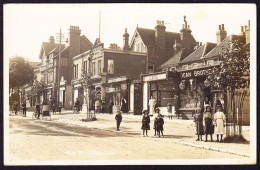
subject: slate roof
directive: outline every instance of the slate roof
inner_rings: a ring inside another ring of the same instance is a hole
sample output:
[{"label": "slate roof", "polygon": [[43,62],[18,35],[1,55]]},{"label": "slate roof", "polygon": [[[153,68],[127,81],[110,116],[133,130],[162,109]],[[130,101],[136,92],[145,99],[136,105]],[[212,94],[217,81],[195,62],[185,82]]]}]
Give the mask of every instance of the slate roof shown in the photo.
[{"label": "slate roof", "polygon": [[[141,38],[143,42],[146,46],[155,46],[155,30],[151,29],[137,27],[136,29]],[[175,39],[178,41],[176,42],[181,42],[180,35],[180,33],[170,32],[165,31],[165,48],[172,48],[175,43]]]},{"label": "slate roof", "polygon": [[41,50],[40,51],[39,57],[41,60],[41,56],[44,50],[45,54],[49,54],[52,50],[58,46],[59,44],[47,42],[42,42]]},{"label": "slate roof", "polygon": [[[59,51],[59,46],[56,47],[51,51],[47,54],[55,53],[53,52],[58,53]],[[61,44],[61,51],[65,48],[65,44]]]},{"label": "slate roof", "polygon": [[241,35],[230,35],[224,39],[221,43],[214,48],[207,54],[202,58],[209,58],[214,57],[220,54],[222,50],[222,48],[228,48],[229,42],[231,39],[235,39],[243,42],[244,44],[245,42],[245,37]]},{"label": "slate roof", "polygon": [[167,61],[160,66],[159,68],[166,68],[178,65],[178,63],[179,63],[194,51],[193,49],[188,49],[182,48],[181,50]]},{"label": "slate roof", "polygon": [[194,61],[198,60],[202,58],[207,54],[215,47],[216,47],[216,43],[213,43],[207,42],[201,46],[196,50],[188,56],[183,60],[182,59],[181,63],[185,63]]}]

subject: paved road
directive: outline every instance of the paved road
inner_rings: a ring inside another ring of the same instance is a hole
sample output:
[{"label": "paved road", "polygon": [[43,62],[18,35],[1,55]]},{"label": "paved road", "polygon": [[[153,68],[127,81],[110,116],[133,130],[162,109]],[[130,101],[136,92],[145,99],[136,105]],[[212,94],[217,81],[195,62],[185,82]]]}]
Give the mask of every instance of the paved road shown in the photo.
[{"label": "paved road", "polygon": [[28,117],[26,118],[18,116],[10,116],[9,122],[10,124],[10,160],[14,161],[25,160],[133,160],[156,159],[199,159],[210,158],[214,159],[221,158],[244,158],[236,155],[201,149],[200,149],[171,142],[172,136],[166,136],[165,138],[145,137],[137,135],[130,135],[93,129],[78,126],[74,126],[53,121],[32,119]]}]

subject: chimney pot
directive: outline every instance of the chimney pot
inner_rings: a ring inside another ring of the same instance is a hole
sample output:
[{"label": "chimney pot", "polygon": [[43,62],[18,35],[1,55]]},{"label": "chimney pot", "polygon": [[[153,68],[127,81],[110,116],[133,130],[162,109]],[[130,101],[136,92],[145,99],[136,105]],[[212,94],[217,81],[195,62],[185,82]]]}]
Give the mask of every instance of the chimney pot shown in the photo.
[{"label": "chimney pot", "polygon": [[221,30],[221,25],[219,25],[219,30]]},{"label": "chimney pot", "polygon": [[224,28],[224,24],[222,24],[222,28],[223,32],[225,29]]},{"label": "chimney pot", "polygon": [[200,42],[200,46],[202,46],[202,42]]},{"label": "chimney pot", "polygon": [[244,27],[242,25],[241,27],[241,33],[245,32],[244,31]]},{"label": "chimney pot", "polygon": [[162,26],[164,26],[164,21],[162,21]]},{"label": "chimney pot", "polygon": [[248,27],[250,27],[250,20],[248,20]]}]

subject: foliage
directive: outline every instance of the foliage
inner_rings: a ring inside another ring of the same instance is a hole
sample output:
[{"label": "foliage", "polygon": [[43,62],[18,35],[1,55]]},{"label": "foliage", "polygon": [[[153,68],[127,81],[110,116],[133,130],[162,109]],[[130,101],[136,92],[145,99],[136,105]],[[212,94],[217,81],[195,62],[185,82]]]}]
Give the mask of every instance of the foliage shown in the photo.
[{"label": "foliage", "polygon": [[32,87],[30,95],[32,96],[36,96],[37,101],[41,100],[40,99],[40,96],[44,95],[45,92],[47,87],[47,84],[43,81],[37,82],[39,81],[35,80],[32,86]]},{"label": "foliage", "polygon": [[34,74],[34,70],[32,66],[30,66],[29,62],[26,62],[24,58],[19,56],[15,56],[9,59],[9,88],[14,88],[20,86],[20,87],[26,84],[32,83],[33,82]]},{"label": "foliage", "polygon": [[222,52],[219,57],[220,64],[219,67],[214,67],[213,72],[213,85],[215,86],[230,87],[232,91],[236,89],[245,88],[247,85],[249,79],[250,69],[250,55],[249,48],[244,48],[243,43],[239,40],[232,40],[234,41],[230,41],[227,48],[222,48]]}]

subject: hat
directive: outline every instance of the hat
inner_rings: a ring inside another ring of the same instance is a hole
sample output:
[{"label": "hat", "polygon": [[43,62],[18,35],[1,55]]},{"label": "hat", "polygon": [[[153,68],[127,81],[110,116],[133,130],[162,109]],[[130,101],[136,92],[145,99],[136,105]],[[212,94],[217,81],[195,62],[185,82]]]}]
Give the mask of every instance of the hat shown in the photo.
[{"label": "hat", "polygon": [[222,109],[222,105],[219,99],[218,101],[217,99],[216,103],[216,107],[221,107]]},{"label": "hat", "polygon": [[199,107],[197,107],[196,110],[196,112],[201,112],[201,108]]},{"label": "hat", "polygon": [[207,104],[205,104],[205,108],[210,107],[211,109],[211,105]]},{"label": "hat", "polygon": [[144,115],[145,112],[149,113],[148,110],[143,110],[142,112]]},{"label": "hat", "polygon": [[155,107],[155,111],[159,110],[159,111],[161,110],[157,107],[156,109]]}]

